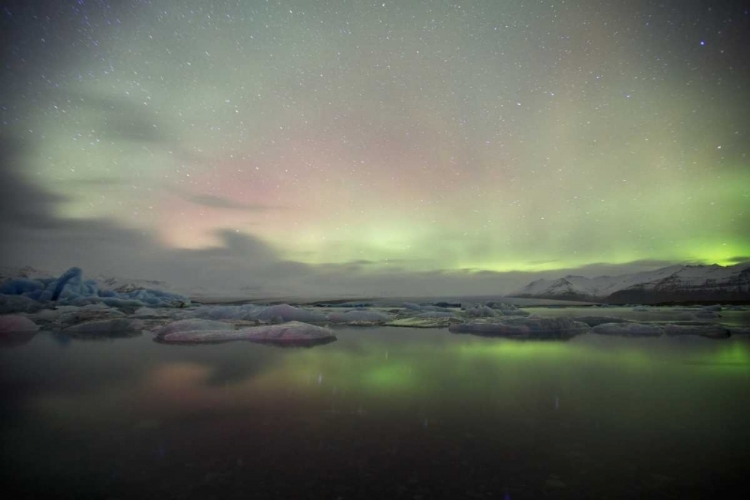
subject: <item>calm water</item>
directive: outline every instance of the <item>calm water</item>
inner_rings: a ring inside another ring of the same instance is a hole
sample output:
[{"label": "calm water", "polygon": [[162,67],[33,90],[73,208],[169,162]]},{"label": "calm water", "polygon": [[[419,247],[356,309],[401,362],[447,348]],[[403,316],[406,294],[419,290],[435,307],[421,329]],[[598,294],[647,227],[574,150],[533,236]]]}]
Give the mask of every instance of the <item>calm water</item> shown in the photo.
[{"label": "calm water", "polygon": [[155,344],[149,336],[111,341],[65,341],[43,332],[24,345],[0,351],[2,488],[16,498],[323,498],[327,499],[384,498],[706,498],[746,487],[750,458],[750,342],[737,338],[719,342],[698,338],[622,339],[588,335],[566,342],[519,342],[451,334],[446,331],[385,328],[337,329],[339,341],[310,349],[288,350],[246,343],[186,347]]}]

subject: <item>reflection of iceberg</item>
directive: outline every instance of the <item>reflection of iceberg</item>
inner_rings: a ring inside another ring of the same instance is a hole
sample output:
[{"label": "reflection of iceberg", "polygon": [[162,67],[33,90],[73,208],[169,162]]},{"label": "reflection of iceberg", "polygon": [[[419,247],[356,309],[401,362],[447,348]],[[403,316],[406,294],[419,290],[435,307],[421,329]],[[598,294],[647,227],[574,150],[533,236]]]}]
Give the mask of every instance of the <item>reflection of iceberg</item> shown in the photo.
[{"label": "reflection of iceberg", "polygon": [[0,316],[0,347],[15,347],[29,342],[38,332],[39,328],[32,320],[23,316],[13,315]]},{"label": "reflection of iceberg", "polygon": [[328,343],[337,339],[330,329],[295,321],[289,323],[242,328],[238,330],[223,329],[219,330],[202,330],[180,331],[157,335],[154,340],[159,342],[173,344],[188,344],[221,343],[241,340],[259,343],[267,343],[285,347],[310,346]]},{"label": "reflection of iceberg", "polygon": [[63,329],[61,333],[77,338],[86,338],[90,339],[139,336],[144,326],[141,320],[118,318],[112,319],[92,321],[82,323]]}]

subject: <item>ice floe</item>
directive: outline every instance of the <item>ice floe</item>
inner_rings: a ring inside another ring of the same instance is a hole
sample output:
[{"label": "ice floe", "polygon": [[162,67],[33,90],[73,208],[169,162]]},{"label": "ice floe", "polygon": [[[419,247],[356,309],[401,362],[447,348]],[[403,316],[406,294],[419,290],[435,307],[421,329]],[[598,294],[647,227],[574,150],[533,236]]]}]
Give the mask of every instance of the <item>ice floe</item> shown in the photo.
[{"label": "ice floe", "polygon": [[303,347],[327,343],[337,340],[334,334],[330,329],[295,321],[282,324],[258,326],[239,329],[201,330],[181,331],[157,335],[155,341],[171,344],[189,344],[220,343],[234,341],[246,341],[271,344],[290,347],[299,346]]},{"label": "ice floe", "polygon": [[569,318],[560,317],[558,318],[511,318],[498,321],[475,321],[451,325],[448,330],[454,333],[466,333],[484,336],[491,336],[533,339],[567,339],[590,330],[588,325]]}]

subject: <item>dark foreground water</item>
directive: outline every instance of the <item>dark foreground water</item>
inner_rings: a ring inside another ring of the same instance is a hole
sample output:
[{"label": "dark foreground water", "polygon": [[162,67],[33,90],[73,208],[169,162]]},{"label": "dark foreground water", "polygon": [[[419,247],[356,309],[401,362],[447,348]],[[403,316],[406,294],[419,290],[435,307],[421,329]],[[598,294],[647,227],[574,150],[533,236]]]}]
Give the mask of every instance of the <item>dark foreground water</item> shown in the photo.
[{"label": "dark foreground water", "polygon": [[745,498],[750,462],[750,342],[739,339],[714,341],[698,338],[618,339],[585,334],[568,342],[520,342],[450,334],[446,331],[386,328],[338,329],[338,342],[309,349],[288,350],[246,343],[184,347],[153,343],[149,336],[111,341],[67,341],[43,332],[24,345],[0,351],[2,498],[236,498],[240,499],[473,498]]}]

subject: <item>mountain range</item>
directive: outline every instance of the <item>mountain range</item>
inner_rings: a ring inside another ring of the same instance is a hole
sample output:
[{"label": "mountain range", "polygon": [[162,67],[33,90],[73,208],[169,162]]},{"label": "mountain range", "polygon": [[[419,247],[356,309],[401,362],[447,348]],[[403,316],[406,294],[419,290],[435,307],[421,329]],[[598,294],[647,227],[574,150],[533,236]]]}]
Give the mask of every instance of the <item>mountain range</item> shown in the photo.
[{"label": "mountain range", "polygon": [[632,303],[647,304],[675,302],[750,302],[750,261],[730,266],[710,265],[674,265],[652,271],[614,276],[601,276],[592,278],[570,275],[554,280],[542,279],[534,281],[508,296],[515,297],[591,301],[618,304]]}]

